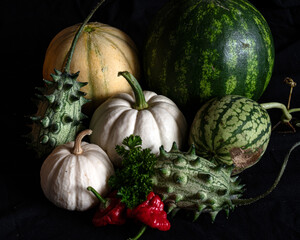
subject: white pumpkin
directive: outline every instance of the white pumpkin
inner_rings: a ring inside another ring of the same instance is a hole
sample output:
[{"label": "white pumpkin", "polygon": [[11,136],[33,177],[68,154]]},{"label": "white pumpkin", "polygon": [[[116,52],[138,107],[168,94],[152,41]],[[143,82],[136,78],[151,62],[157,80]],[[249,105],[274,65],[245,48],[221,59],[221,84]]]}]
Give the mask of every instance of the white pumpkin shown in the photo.
[{"label": "white pumpkin", "polygon": [[66,209],[71,210],[84,211],[94,206],[99,203],[97,198],[87,190],[87,186],[93,186],[103,197],[109,192],[108,183],[108,178],[114,174],[114,167],[107,155],[98,145],[82,142],[82,138],[86,135],[89,135],[93,132],[89,129],[78,134],[75,142],[73,141],[56,147],[43,163],[40,171],[41,185],[43,192],[48,199],[57,206]]},{"label": "white pumpkin", "polygon": [[115,150],[116,145],[120,145],[124,138],[132,134],[139,135],[142,139],[142,147],[151,149],[154,154],[158,154],[161,144],[167,150],[171,149],[174,140],[180,149],[185,139],[187,131],[187,124],[184,116],[174,102],[166,97],[150,91],[143,91],[135,78],[129,72],[122,72],[118,74],[126,78],[133,90],[134,95],[126,93],[118,94],[110,98],[97,108],[92,117],[89,128],[94,131],[90,138],[91,142],[100,146],[108,155],[115,166],[120,166],[121,160]]}]

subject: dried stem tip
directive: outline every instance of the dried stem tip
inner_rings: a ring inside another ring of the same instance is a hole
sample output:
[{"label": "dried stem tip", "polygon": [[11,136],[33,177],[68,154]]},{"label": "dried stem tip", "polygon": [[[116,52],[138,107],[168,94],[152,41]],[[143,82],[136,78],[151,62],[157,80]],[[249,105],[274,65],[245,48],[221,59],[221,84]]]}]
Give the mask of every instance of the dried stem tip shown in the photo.
[{"label": "dried stem tip", "polygon": [[289,85],[290,85],[291,88],[290,89],[289,97],[287,107],[288,111],[290,109],[291,95],[292,97],[293,88],[296,87],[297,83],[296,85],[296,81],[295,83],[292,78],[286,77],[284,80],[285,83]]},{"label": "dried stem tip", "polygon": [[92,130],[91,129],[88,129],[84,130],[77,135],[74,146],[73,150],[73,154],[78,155],[82,154],[83,151],[81,147],[82,140],[86,135],[90,135],[92,134]]}]

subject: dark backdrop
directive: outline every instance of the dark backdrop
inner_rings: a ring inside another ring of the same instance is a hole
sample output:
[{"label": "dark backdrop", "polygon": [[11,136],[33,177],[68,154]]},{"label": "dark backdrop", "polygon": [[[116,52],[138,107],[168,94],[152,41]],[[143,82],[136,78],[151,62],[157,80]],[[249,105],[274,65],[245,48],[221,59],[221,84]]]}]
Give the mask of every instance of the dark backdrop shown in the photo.
[{"label": "dark backdrop", "polygon": [[[95,209],[83,213],[71,212],[57,208],[44,197],[39,184],[39,171],[41,163],[26,147],[25,141],[21,136],[31,131],[27,126],[28,122],[24,116],[35,113],[36,109],[31,100],[35,92],[34,87],[42,85],[42,67],[45,51],[52,38],[62,29],[82,21],[97,2],[96,0],[27,0],[2,0],[0,4],[1,15],[1,43],[0,47],[1,65],[0,71],[1,85],[1,114],[3,134],[2,135],[0,173],[0,239],[24,239],[29,240],[52,239],[124,239],[135,234],[138,229],[132,223],[119,227],[112,226],[96,228],[90,223]],[[203,214],[194,224],[182,214],[171,220],[172,228],[168,233],[148,229],[142,239],[272,239],[300,239],[300,147],[292,154],[285,173],[277,189],[269,196],[252,205],[240,207],[233,211],[227,220],[224,212],[220,213],[213,224],[207,214]],[[276,101],[287,103],[289,88],[283,83],[283,79],[288,76],[299,82],[293,93],[292,107],[300,107],[300,0],[252,0],[252,2],[266,18],[273,34],[276,51],[274,74],[266,91],[259,102]],[[107,0],[105,4],[98,10],[92,20],[109,24],[128,33],[141,51],[144,42],[147,25],[153,16],[166,0]],[[265,191],[272,183],[279,170],[285,154],[296,141],[300,141],[300,128],[295,134],[273,132],[267,151],[259,163],[241,174],[242,181],[248,186],[245,196],[255,196]],[[273,125],[277,123],[281,115],[280,110],[270,110]],[[299,112],[293,116],[300,118]]]}]

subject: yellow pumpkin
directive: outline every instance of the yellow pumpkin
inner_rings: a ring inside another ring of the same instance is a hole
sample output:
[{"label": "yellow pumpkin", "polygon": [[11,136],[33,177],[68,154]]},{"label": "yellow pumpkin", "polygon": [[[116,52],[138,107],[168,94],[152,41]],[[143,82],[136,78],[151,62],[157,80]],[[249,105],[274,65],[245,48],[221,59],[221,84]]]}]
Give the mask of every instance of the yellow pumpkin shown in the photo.
[{"label": "yellow pumpkin", "polygon": [[[136,76],[140,76],[140,67],[137,49],[135,44],[127,34],[118,29],[105,24],[95,22],[91,22],[86,25],[78,40],[70,67],[70,73],[80,72],[78,81],[89,83],[80,90],[86,93],[86,98],[92,101],[86,104],[83,110],[86,114],[90,114],[103,102],[111,96],[123,92],[130,92],[131,88],[126,80],[118,78],[118,72],[123,71],[128,71]],[[52,80],[51,75],[55,69],[62,71],[72,42],[75,34],[80,25],[79,24],[64,29],[55,36],[50,43],[46,52],[43,68],[43,79]]]}]

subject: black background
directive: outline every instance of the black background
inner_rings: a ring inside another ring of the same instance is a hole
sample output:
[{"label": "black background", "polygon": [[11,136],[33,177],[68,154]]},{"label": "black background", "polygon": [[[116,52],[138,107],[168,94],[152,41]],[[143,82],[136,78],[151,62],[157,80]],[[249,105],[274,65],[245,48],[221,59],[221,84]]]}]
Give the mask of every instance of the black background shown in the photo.
[{"label": "black background", "polygon": [[[27,116],[35,113],[36,109],[31,100],[35,92],[35,86],[42,86],[42,68],[45,52],[52,38],[61,30],[82,21],[96,4],[97,0],[27,0],[1,0],[1,43],[0,51],[1,105],[2,135],[0,173],[0,239],[24,239],[28,240],[53,239],[125,239],[138,231],[138,226],[132,223],[121,226],[111,226],[96,228],[90,223],[95,209],[81,213],[57,208],[44,197],[39,184],[39,172],[42,161],[35,158],[31,151],[27,149],[23,135],[29,132]],[[276,190],[269,196],[252,205],[239,207],[233,211],[227,220],[224,212],[219,213],[214,224],[206,213],[193,223],[183,213],[171,220],[171,230],[167,232],[149,229],[143,234],[143,239],[300,239],[300,146],[292,154],[285,173]],[[274,72],[268,88],[259,102],[277,101],[286,104],[290,88],[282,82],[287,75],[299,84],[293,91],[292,107],[300,107],[300,0],[253,0],[251,1],[265,17],[273,34],[276,53]],[[126,32],[135,42],[142,54],[142,49],[148,23],[166,0],[107,0],[103,6],[97,11],[92,20],[109,24]],[[296,134],[273,132],[267,151],[259,163],[240,174],[243,183],[247,185],[245,196],[255,196],[265,191],[272,183],[279,170],[284,157],[287,152],[296,141],[300,141],[300,128]],[[277,123],[281,115],[280,110],[269,110],[273,125]],[[295,117],[300,118],[298,112]]]}]

